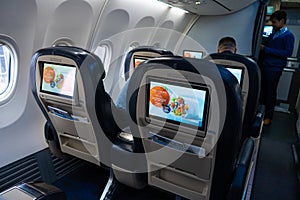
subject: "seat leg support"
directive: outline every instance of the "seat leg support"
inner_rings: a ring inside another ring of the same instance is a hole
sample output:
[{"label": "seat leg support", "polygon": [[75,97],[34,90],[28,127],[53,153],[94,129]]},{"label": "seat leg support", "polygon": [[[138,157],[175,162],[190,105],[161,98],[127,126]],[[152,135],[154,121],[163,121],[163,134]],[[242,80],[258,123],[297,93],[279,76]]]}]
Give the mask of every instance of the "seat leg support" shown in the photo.
[{"label": "seat leg support", "polygon": [[110,171],[110,176],[108,181],[104,189],[100,198],[100,200],[112,200],[115,194],[115,192],[117,188],[120,184],[116,179],[114,176],[112,169]]}]

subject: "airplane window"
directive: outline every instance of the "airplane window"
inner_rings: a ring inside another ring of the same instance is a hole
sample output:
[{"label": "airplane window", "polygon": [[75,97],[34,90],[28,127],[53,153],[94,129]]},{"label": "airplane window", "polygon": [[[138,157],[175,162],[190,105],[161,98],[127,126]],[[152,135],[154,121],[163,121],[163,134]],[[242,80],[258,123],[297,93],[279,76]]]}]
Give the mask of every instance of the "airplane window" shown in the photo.
[{"label": "airplane window", "polygon": [[13,47],[10,44],[0,40],[0,105],[7,101],[12,95],[13,92],[15,88],[17,75],[17,65],[16,54]]},{"label": "airplane window", "polygon": [[52,46],[74,46],[74,44],[72,40],[68,38],[62,37],[64,38],[60,38],[56,40],[55,40]]},{"label": "airplane window", "polygon": [[98,46],[94,52],[101,60],[103,64],[106,74],[107,73],[109,68],[111,57],[111,53],[110,48],[109,46],[105,44],[102,44]]},{"label": "airplane window", "polygon": [[73,46],[70,44],[65,42],[61,42],[53,45],[54,47],[57,46]]}]

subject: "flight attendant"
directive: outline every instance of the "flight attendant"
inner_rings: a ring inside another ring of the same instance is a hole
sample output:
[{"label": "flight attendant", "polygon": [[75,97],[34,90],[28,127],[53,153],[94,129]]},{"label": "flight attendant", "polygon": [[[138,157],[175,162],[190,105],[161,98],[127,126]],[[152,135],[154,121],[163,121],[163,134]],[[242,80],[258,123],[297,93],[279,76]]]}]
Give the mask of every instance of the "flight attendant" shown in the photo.
[{"label": "flight attendant", "polygon": [[264,125],[270,125],[272,121],[274,109],[276,104],[277,90],[278,83],[283,70],[287,63],[287,58],[291,56],[293,52],[294,44],[294,36],[292,32],[290,32],[286,26],[287,16],[286,12],[279,10],[273,13],[270,17],[271,23],[272,21],[273,30],[272,34],[268,37],[265,45],[261,45],[262,64],[261,65],[261,90],[260,103],[265,105],[265,111]]}]

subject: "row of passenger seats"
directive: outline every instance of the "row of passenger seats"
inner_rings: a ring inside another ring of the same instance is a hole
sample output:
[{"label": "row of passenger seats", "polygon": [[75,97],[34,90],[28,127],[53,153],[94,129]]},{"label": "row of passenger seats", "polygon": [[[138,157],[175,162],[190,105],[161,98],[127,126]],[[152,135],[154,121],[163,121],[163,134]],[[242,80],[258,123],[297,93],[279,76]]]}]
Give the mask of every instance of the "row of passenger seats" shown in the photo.
[{"label": "row of passenger seats", "polygon": [[[210,171],[217,180],[210,189],[203,182],[212,182],[198,175],[207,170],[207,163],[201,163],[205,158],[198,159],[200,163],[197,163],[197,158],[193,158],[191,154],[205,151],[206,150],[194,148],[205,144],[192,145],[197,142],[197,137],[190,143],[189,136],[180,132],[175,127],[175,131],[168,127],[168,120],[156,127],[152,125],[151,120],[156,121],[156,116],[148,122],[144,122],[143,119],[150,114],[149,106],[143,104],[143,102],[148,102],[149,95],[144,99],[147,92],[149,93],[149,84],[151,81],[151,77],[160,77],[153,80],[166,80],[161,83],[164,86],[169,78],[174,76],[183,86],[186,79],[188,81],[188,85],[193,83],[191,75],[186,78],[179,77],[191,70],[194,73],[199,73],[199,77],[194,79],[199,80],[216,65],[210,66],[205,62],[193,59],[185,59],[173,57],[163,57],[156,59],[147,61],[140,67],[145,69],[141,72],[135,72],[124,88],[130,98],[129,100],[121,91],[120,99],[126,99],[125,105],[125,110],[130,113],[122,120],[130,119],[134,121],[130,129],[133,135],[135,145],[141,148],[146,154],[144,160],[140,157],[128,156],[137,159],[125,164],[120,164],[119,158],[116,165],[113,167],[116,178],[121,182],[136,188],[141,187],[141,183],[145,178],[142,173],[135,173],[140,169],[135,165],[142,166],[146,163],[147,174],[147,183],[149,184],[192,199],[197,199],[202,198],[209,199],[209,192],[205,194],[200,192],[200,190],[212,189],[211,194],[211,199],[222,199],[226,197],[230,199],[240,199],[247,188],[247,182],[259,145],[259,135],[261,131],[263,115],[263,109],[258,109],[258,103],[260,79],[260,75],[259,68],[253,60],[240,55],[228,54],[212,54],[205,59],[224,66],[229,70],[240,70],[239,74],[238,81],[242,90],[242,118],[242,122],[231,121],[236,129],[240,123],[242,128],[240,141],[238,131],[234,133],[235,139],[227,140],[226,150],[220,150],[220,152],[227,152],[220,156],[228,160],[228,154],[233,155],[229,148],[230,144],[237,144],[233,141],[239,141],[237,145],[239,156],[235,158],[235,166],[231,169],[233,173],[228,172],[218,172],[217,167],[221,166],[224,170],[224,163],[218,164],[221,159],[216,160],[216,168],[214,172]],[[177,151],[171,150],[172,148],[185,151],[189,153],[184,153],[171,163],[164,161]],[[163,68],[156,64],[165,65],[167,73],[163,74]],[[195,175],[185,177],[182,172],[186,172]],[[232,179],[221,178],[222,176],[230,175]],[[229,103],[230,109],[228,112],[236,109]],[[217,77],[225,82],[227,76],[223,77]],[[159,149],[164,149],[159,151],[159,155],[152,153]],[[222,140],[218,140],[218,145],[222,146]],[[189,148],[183,147],[187,144],[192,144]],[[115,149],[121,152],[119,144]],[[150,126],[150,128],[139,128],[144,126]],[[228,184],[221,185],[222,180]],[[164,147],[169,145],[171,149],[165,148]],[[128,163],[135,163],[129,167]],[[232,79],[228,84],[233,84]],[[134,88],[130,90],[130,84]],[[173,134],[179,137],[173,138]],[[215,124],[219,122],[209,122]],[[192,69],[194,66],[197,70]],[[141,96],[136,97],[139,93]],[[208,77],[212,77],[211,73]],[[194,188],[197,184],[198,188]],[[221,192],[222,189],[226,191]]]},{"label": "row of passenger seats", "polygon": [[[51,149],[58,156],[69,154],[101,166],[109,167],[111,171],[110,179],[100,199],[111,199],[119,182],[134,188],[140,189],[148,185],[154,186],[188,199],[241,199],[252,160],[258,146],[262,115],[256,115],[259,91],[252,88],[259,88],[260,78],[257,65],[252,60],[239,55],[231,55],[213,54],[204,60],[192,59],[173,56],[172,52],[146,47],[140,47],[131,51],[125,61],[126,83],[115,104],[105,90],[103,84],[105,73],[100,59],[93,54],[77,47],[53,47],[39,50],[32,59],[31,74],[33,93],[47,120],[45,135]],[[242,70],[240,81],[221,65]],[[259,124],[254,128],[251,124]],[[254,119],[261,119],[257,123]],[[162,55],[162,57],[151,59]]]}]

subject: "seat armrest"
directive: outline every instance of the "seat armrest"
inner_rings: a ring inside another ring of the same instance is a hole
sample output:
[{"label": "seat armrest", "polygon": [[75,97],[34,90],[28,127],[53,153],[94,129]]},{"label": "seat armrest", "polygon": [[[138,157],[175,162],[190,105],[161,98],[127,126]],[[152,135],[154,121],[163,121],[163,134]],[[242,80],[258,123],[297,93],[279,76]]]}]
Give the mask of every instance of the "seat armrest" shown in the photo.
[{"label": "seat armrest", "polygon": [[2,196],[5,200],[14,200],[19,199],[24,200],[22,199],[43,200],[65,200],[67,199],[66,195],[62,190],[55,186],[44,182],[38,181],[34,182],[31,182],[21,183],[8,189],[0,194],[0,200]]},{"label": "seat armrest", "polygon": [[251,136],[255,138],[259,137],[262,129],[263,122],[265,111],[265,106],[263,105],[259,105],[258,110],[257,108],[257,113],[254,120],[252,127],[252,132]]},{"label": "seat armrest", "polygon": [[254,146],[255,144],[253,139],[251,138],[246,138],[241,148],[234,173],[233,178],[233,180],[229,191],[227,199],[234,200],[240,200],[242,196],[245,183],[247,177],[251,162],[253,151],[254,153]]}]

